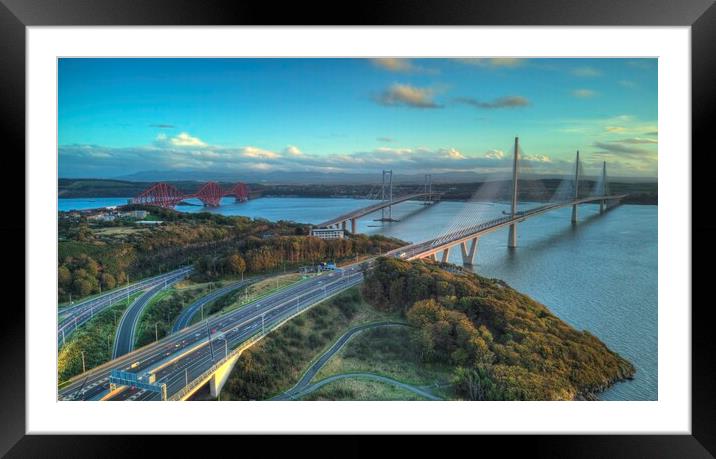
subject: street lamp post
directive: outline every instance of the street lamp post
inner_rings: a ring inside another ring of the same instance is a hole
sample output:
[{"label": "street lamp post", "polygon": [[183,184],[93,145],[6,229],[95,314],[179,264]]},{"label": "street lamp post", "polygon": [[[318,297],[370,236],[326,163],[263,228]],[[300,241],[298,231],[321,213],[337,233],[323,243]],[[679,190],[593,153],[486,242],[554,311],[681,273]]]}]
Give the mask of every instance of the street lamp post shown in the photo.
[{"label": "street lamp post", "polygon": [[85,363],[85,355],[84,351],[81,351],[82,365],[82,372],[84,373],[86,372]]},{"label": "street lamp post", "polygon": [[155,322],[155,342],[158,341],[158,322]]}]

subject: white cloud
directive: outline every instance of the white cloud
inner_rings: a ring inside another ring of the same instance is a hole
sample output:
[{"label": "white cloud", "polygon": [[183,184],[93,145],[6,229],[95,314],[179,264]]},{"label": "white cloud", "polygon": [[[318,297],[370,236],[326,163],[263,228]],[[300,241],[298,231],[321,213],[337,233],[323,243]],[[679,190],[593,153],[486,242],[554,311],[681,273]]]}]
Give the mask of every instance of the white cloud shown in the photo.
[{"label": "white cloud", "polygon": [[493,149],[487,151],[484,156],[487,158],[492,159],[503,159],[505,155],[504,151],[497,149]]},{"label": "white cloud", "polygon": [[415,63],[414,60],[406,58],[400,58],[388,57],[386,58],[374,58],[370,60],[373,65],[384,70],[396,73],[424,73],[433,74],[438,73],[437,69],[424,67]]},{"label": "white cloud", "polygon": [[545,155],[526,155],[519,157],[520,160],[539,163],[551,163],[552,161],[550,157]]},{"label": "white cloud", "polygon": [[597,92],[593,90],[589,89],[576,89],[572,91],[572,95],[578,98],[589,98],[593,97],[597,95]]},{"label": "white cloud", "polygon": [[597,77],[602,75],[601,71],[592,67],[586,66],[580,67],[575,68],[570,72],[574,75],[580,77]]},{"label": "white cloud", "polygon": [[161,142],[167,142],[173,146],[178,147],[203,147],[208,145],[197,137],[194,137],[185,132],[183,132],[174,137],[168,138],[165,134],[161,133],[157,136],[157,140]]},{"label": "white cloud", "polygon": [[294,156],[299,156],[303,154],[301,150],[297,147],[292,145],[289,145],[282,151],[286,154]]},{"label": "white cloud", "polygon": [[271,151],[251,146],[247,146],[239,149],[241,156],[248,158],[274,159],[281,157],[278,153]]},{"label": "white cloud", "polygon": [[391,86],[375,97],[376,102],[382,105],[389,106],[405,106],[417,108],[441,108],[442,106],[436,103],[433,99],[435,92],[432,88],[422,88],[413,86],[406,84],[396,84]]}]

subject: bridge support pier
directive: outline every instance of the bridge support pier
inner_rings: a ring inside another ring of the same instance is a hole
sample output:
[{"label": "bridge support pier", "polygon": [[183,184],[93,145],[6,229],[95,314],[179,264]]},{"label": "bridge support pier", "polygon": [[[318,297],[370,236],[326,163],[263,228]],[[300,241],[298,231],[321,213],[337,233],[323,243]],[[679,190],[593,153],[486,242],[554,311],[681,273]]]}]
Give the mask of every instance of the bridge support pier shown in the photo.
[{"label": "bridge support pier", "polygon": [[238,353],[229,359],[218,368],[209,381],[210,387],[210,393],[212,397],[218,397],[220,392],[227,380],[241,353]]},{"label": "bridge support pier", "polygon": [[449,259],[450,250],[450,246],[442,251],[441,260],[443,263],[447,263]]},{"label": "bridge support pier", "polygon": [[434,261],[437,261],[437,257],[435,253],[433,253],[428,256],[428,258],[429,258]]},{"label": "bridge support pier", "polygon": [[605,200],[601,200],[599,210],[600,214],[604,213],[606,206],[606,202]]},{"label": "bridge support pier", "polygon": [[[577,151],[576,156],[575,168],[574,189],[574,198],[576,201],[579,197],[579,190],[580,168],[580,162],[579,151]],[[571,222],[576,225],[577,221],[577,206],[576,204],[572,206],[572,211]]]},{"label": "bridge support pier", "polygon": [[351,232],[352,234],[356,234],[357,226],[357,219],[353,218],[352,220],[351,218]]},{"label": "bridge support pier", "polygon": [[475,256],[477,251],[478,243],[478,237],[471,239],[470,247],[468,250],[467,241],[462,242],[460,246],[462,255],[463,263],[465,265],[473,265]]},{"label": "bridge support pier", "polygon": [[508,248],[516,248],[517,246],[517,224],[513,224],[509,226],[508,244]]},{"label": "bridge support pier", "polygon": [[345,231],[347,228],[347,221],[343,221],[341,225],[342,227],[341,229]]}]

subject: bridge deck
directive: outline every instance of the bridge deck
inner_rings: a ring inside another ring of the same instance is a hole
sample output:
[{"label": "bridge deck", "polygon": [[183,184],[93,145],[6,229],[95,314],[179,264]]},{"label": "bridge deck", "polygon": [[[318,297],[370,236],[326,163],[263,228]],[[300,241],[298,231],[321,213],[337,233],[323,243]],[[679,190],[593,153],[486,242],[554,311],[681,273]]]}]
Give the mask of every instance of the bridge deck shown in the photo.
[{"label": "bridge deck", "polygon": [[438,237],[430,240],[402,247],[385,254],[389,256],[393,256],[408,260],[425,257],[461,243],[513,224],[521,222],[531,217],[539,215],[549,211],[564,207],[591,202],[619,200],[627,195],[616,195],[582,198],[565,202],[548,204],[507,216],[487,221],[477,225],[473,225]]},{"label": "bridge deck", "polygon": [[359,218],[387,207],[413,199],[424,197],[436,197],[440,195],[440,193],[426,193],[423,192],[419,193],[415,193],[395,198],[391,202],[385,201],[352,211],[327,221],[321,223],[316,226],[320,227],[327,227],[354,219]]}]

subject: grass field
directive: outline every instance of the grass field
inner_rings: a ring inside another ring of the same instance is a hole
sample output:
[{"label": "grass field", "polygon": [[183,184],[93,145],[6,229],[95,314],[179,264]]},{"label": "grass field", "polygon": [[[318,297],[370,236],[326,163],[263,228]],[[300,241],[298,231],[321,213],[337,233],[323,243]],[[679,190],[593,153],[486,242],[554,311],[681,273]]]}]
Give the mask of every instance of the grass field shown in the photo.
[{"label": "grass field", "polygon": [[313,359],[324,352],[337,338],[350,328],[359,324],[382,320],[396,320],[396,315],[378,311],[363,301],[357,288],[353,288],[316,306],[287,323],[241,355],[222,392],[221,400],[264,400],[279,394],[293,386]]},{"label": "grass field", "polygon": [[366,401],[381,401],[400,400],[404,401],[425,400],[424,398],[416,394],[405,389],[381,382],[357,379],[345,379],[332,382],[309,394],[301,398],[301,400],[310,401],[328,401],[343,400]]},{"label": "grass field", "polygon": [[135,347],[140,347],[155,341],[157,337],[160,339],[170,334],[173,325],[182,310],[201,297],[209,293],[210,289],[222,288],[226,282],[195,283],[189,280],[182,280],[170,288],[160,292],[152,298],[142,314],[137,326]]},{"label": "grass field", "polygon": [[[411,338],[411,330],[406,327],[381,327],[360,333],[350,340],[343,348],[334,355],[318,373],[312,382],[318,381],[332,375],[353,372],[367,372],[389,377],[413,386],[437,386],[443,388],[439,390],[430,389],[437,395],[445,397],[450,395],[443,392],[444,388],[451,380],[452,368],[446,365],[432,364],[420,361]],[[338,381],[320,389],[316,393],[322,393],[331,386],[339,386],[345,382]],[[389,386],[386,384],[376,382],[372,385]],[[357,385],[370,384],[361,380]],[[341,400],[353,400],[353,398],[341,398]],[[369,398],[374,401],[382,398]],[[379,393],[371,397],[380,397]]]}]

